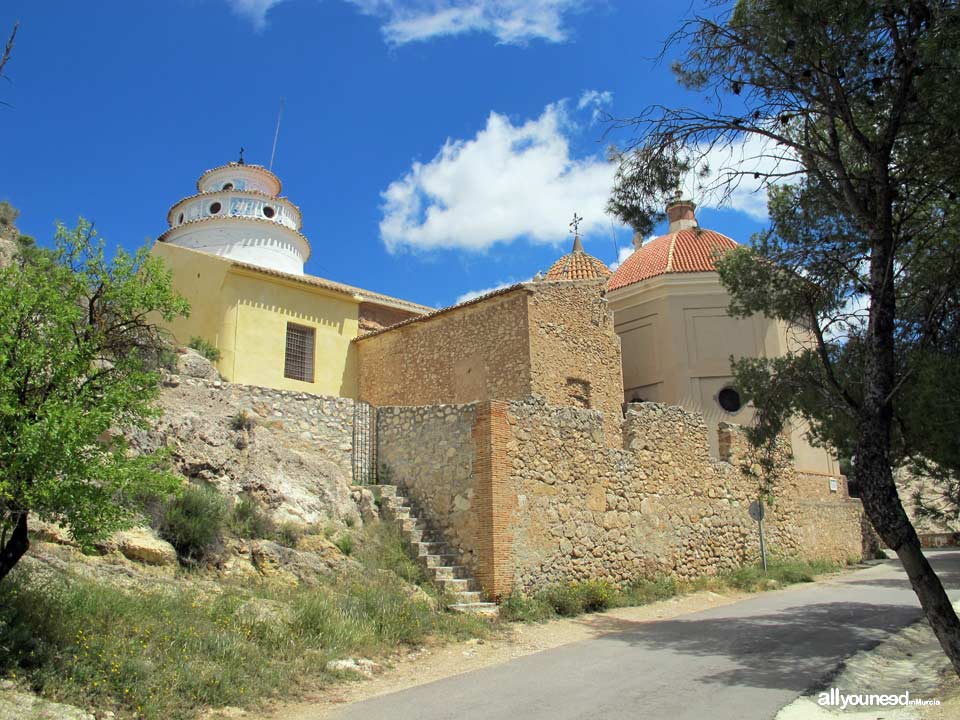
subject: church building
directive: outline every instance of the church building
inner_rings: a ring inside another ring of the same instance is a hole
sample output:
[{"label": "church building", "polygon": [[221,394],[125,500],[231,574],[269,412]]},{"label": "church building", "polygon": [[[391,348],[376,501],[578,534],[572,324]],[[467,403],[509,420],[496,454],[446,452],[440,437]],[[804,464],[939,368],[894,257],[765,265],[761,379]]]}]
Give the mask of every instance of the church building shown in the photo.
[{"label": "church building", "polygon": [[[720,253],[739,246],[729,236],[699,227],[693,202],[678,199],[668,206],[668,233],[645,243],[635,239],[635,250],[613,273],[604,262],[586,252],[576,227],[572,249],[534,279],[442,311],[303,273],[312,248],[301,230],[301,210],[281,193],[281,180],[266,168],[241,161],[203,172],[196,193],[173,204],[167,215],[168,227],[152,250],[172,267],[175,288],[191,302],[191,316],[174,321],[169,328],[180,345],[200,337],[220,350],[218,370],[231,382],[358,399],[377,405],[429,405],[541,396],[551,403],[602,411],[608,436],[615,437],[623,404],[648,400],[704,414],[712,456],[719,457],[718,423],[749,424],[754,412],[741,398],[730,374],[730,357],[773,357],[787,352],[795,339],[784,324],[763,317],[733,318],[726,312],[729,300],[713,264]],[[839,472],[834,456],[808,442],[801,422],[790,430],[796,468],[832,476]]]},{"label": "church building", "polygon": [[355,399],[357,392],[357,368],[352,340],[359,334],[431,312],[433,308],[303,273],[312,248],[301,231],[301,210],[281,193],[281,181],[263,166],[246,164],[241,160],[203,172],[197,183],[197,193],[176,202],[167,213],[168,230],[159,237],[151,252],[163,258],[173,271],[173,285],[192,305],[190,317],[176,319],[169,328],[178,343],[185,346],[195,336],[217,347],[221,355],[217,368],[228,381]]},{"label": "church building", "polygon": [[[728,314],[729,297],[717,274],[714,261],[725,252],[738,247],[738,243],[723,234],[698,226],[694,203],[679,198],[666,207],[669,223],[667,233],[647,242],[634,238],[635,251],[620,265],[607,282],[607,298],[614,313],[616,331],[622,343],[624,402],[653,401],[703,413],[713,456],[719,456],[717,425],[722,422],[750,425],[754,410],[743,402],[731,376],[731,358],[780,356],[803,341],[796,329],[760,315],[739,319]],[[790,431],[795,465],[802,471],[835,475],[839,472],[835,456],[821,448],[813,447],[805,436],[805,423],[797,419]]]}]

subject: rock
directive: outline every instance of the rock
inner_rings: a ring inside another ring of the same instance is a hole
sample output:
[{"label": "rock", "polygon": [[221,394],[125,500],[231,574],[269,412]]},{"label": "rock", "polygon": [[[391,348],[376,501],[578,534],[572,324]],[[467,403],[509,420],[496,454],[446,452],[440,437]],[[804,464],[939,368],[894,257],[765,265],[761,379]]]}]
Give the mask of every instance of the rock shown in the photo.
[{"label": "rock", "polygon": [[30,693],[20,692],[4,687],[0,692],[0,720],[94,720],[94,715],[74,706],[48,701]]},{"label": "rock", "polygon": [[217,370],[213,362],[207,359],[197,351],[191,348],[183,348],[178,354],[176,367],[178,374],[198,378],[214,381],[221,381],[222,377]]},{"label": "rock", "polygon": [[[164,387],[157,404],[164,414],[151,429],[130,432],[131,447],[143,453],[165,448],[171,455],[176,470],[193,481],[210,486],[228,498],[253,497],[278,527],[287,521],[305,525],[358,517],[358,507],[351,498],[351,457],[337,448],[352,438],[353,402],[347,399],[305,395],[284,395],[282,391],[223,383],[181,375],[178,387]],[[235,430],[235,420],[242,412],[256,421],[250,430]],[[273,406],[284,407],[284,415],[291,418],[287,427],[272,418]],[[301,438],[304,424],[309,427],[311,439]]]},{"label": "rock", "polygon": [[348,658],[330,661],[325,665],[325,670],[332,673],[343,672],[349,672],[356,673],[370,679],[379,668],[381,667],[369,659],[361,658]]},{"label": "rock", "polygon": [[2,237],[0,237],[0,270],[12,264],[15,257],[19,254],[17,246],[15,242]]},{"label": "rock", "polygon": [[157,537],[148,528],[133,528],[126,531],[122,531],[114,534],[112,540],[118,550],[128,559],[146,564],[162,566],[175,564],[177,560],[177,553],[171,544]]},{"label": "rock", "polygon": [[28,518],[28,532],[37,540],[62,545],[77,547],[77,544],[70,535],[68,530],[59,524],[45,522],[32,515]]},{"label": "rock", "polygon": [[357,492],[358,498],[356,501],[361,519],[365,524],[380,521],[379,509],[372,491],[366,488],[362,488]]},{"label": "rock", "polygon": [[331,545],[332,549],[322,553],[301,551],[288,548],[267,540],[257,540],[249,543],[251,561],[264,579],[281,582],[292,585],[302,584],[313,585],[333,572],[347,569],[356,564]]}]

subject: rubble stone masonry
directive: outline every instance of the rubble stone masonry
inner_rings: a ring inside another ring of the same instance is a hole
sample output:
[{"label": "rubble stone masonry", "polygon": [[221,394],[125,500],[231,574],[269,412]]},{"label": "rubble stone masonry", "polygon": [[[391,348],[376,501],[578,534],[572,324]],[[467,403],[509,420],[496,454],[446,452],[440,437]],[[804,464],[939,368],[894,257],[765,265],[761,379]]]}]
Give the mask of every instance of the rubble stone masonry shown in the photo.
[{"label": "rubble stone masonry", "polygon": [[[540,397],[516,401],[496,401],[450,407],[380,409],[380,459],[390,465],[392,473],[451,545],[460,549],[490,597],[501,597],[516,588],[529,593],[552,583],[591,579],[626,582],[636,578],[663,575],[686,578],[717,573],[760,558],[756,524],[747,514],[763,483],[764,471],[742,433],[734,426],[721,426],[724,461],[710,459],[704,421],[699,414],[651,403],[631,405],[624,422],[622,443],[611,443],[601,414],[576,407],[549,405]],[[769,552],[781,556],[848,560],[862,555],[860,501],[848,498],[840,480],[818,475],[803,475],[794,470],[784,443],[775,457],[773,492],[765,523]]]},{"label": "rubble stone masonry", "polygon": [[519,288],[513,292],[461,307],[444,314],[399,326],[355,341],[359,356],[359,394],[361,399],[375,406],[455,404],[497,398],[523,397],[530,394],[530,351],[526,318],[526,290]]},{"label": "rubble stone masonry", "polygon": [[621,402],[623,397],[620,343],[603,295],[603,281],[551,282],[526,283],[477,301],[441,311],[437,314],[359,338],[355,343],[358,349],[360,398],[376,406],[413,406],[466,403],[488,400],[519,400],[536,394],[557,405],[571,405],[600,412],[608,438],[615,443],[620,435]]}]

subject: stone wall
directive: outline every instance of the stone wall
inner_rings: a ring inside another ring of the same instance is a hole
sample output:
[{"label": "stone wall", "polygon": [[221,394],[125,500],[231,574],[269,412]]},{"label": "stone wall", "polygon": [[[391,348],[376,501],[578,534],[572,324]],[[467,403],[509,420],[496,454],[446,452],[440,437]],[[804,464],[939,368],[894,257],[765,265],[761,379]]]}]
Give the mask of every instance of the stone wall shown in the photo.
[{"label": "stone wall", "polygon": [[459,307],[431,317],[357,339],[359,367],[359,398],[376,406],[397,406],[455,404],[495,398],[525,397],[530,394],[530,346],[528,338],[526,307],[527,290],[522,286],[513,291]]},{"label": "stone wall", "polygon": [[474,454],[472,433],[478,408],[474,405],[447,405],[430,407],[391,407],[377,409],[378,460],[381,470],[381,482],[385,472],[390,482],[402,487],[415,505],[430,517],[433,528],[442,533],[449,544],[463,552],[463,561],[472,566],[480,554],[477,505],[473,502],[475,493]]},{"label": "stone wall", "polygon": [[[625,449],[610,449],[602,441],[602,428],[596,417],[573,408],[555,408],[536,401],[510,404],[508,410],[515,435],[507,448],[514,470],[510,479],[521,504],[514,520],[514,586],[529,592],[552,582],[596,578],[622,582],[640,576],[667,575],[684,578],[716,573],[759,559],[758,527],[748,514],[749,505],[761,492],[763,472],[744,436],[732,427],[727,427],[727,462],[711,460],[703,417],[679,408],[646,403],[630,406],[624,425]],[[767,506],[765,533],[770,553],[791,557],[828,558],[838,561],[861,556],[860,504],[843,496],[829,499],[794,471],[784,444],[777,456],[772,506]],[[828,477],[817,479],[827,486]]]},{"label": "stone wall", "polygon": [[[722,426],[725,461],[711,459],[703,417],[677,408],[648,403],[630,405],[623,427],[623,444],[612,448],[600,413],[579,408],[552,406],[536,397],[520,401],[494,401],[455,407],[381,409],[380,458],[389,458],[398,483],[405,487],[452,546],[461,548],[489,596],[500,597],[515,589],[530,592],[552,583],[599,578],[617,582],[660,575],[689,578],[721,572],[760,558],[757,527],[747,510],[764,485],[764,470],[741,432],[734,426]],[[832,492],[827,476],[801,475],[793,469],[785,440],[776,454],[772,503],[768,505],[764,531],[772,555],[843,560],[862,556],[861,505],[843,492]]]},{"label": "stone wall", "polygon": [[603,281],[530,282],[422,319],[357,339],[361,399],[377,406],[402,406],[455,404],[499,399],[518,400],[535,394],[556,405],[572,405],[601,412],[609,443],[620,443],[620,419],[623,393],[620,342],[603,295]]},{"label": "stone wall", "polygon": [[532,394],[544,397],[550,404],[575,406],[600,411],[603,415],[605,430],[612,444],[619,445],[621,409],[623,398],[622,368],[619,337],[615,334],[612,314],[602,294],[605,280],[591,281],[537,283],[528,303],[531,351]]}]

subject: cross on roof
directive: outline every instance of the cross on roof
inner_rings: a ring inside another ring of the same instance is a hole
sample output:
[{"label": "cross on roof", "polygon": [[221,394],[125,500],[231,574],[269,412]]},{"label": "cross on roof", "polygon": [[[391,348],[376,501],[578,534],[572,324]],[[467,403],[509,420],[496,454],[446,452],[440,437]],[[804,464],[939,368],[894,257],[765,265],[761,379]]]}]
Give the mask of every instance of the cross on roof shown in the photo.
[{"label": "cross on roof", "polygon": [[573,221],[568,225],[571,229],[570,232],[576,235],[579,235],[579,226],[583,219],[582,217],[575,212],[573,217]]}]

